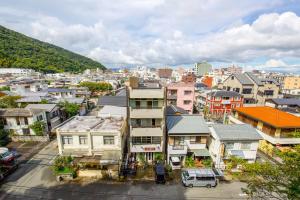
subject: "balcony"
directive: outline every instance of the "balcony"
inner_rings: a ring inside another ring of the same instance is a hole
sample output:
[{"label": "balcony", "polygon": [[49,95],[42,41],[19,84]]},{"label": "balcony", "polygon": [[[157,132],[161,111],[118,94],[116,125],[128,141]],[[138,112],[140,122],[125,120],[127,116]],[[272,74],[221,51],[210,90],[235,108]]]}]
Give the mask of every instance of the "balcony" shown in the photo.
[{"label": "balcony", "polygon": [[206,148],[206,144],[204,143],[192,143],[189,141],[187,141],[187,145],[188,149],[192,150],[199,149],[205,149]]},{"label": "balcony", "polygon": [[230,100],[222,100],[221,104],[223,104],[227,105],[231,103]]},{"label": "balcony", "polygon": [[135,153],[142,152],[163,152],[163,148],[162,144],[148,144],[134,145],[130,144],[130,152],[137,152]]},{"label": "balcony", "polygon": [[159,108],[155,108],[151,107],[153,108],[130,108],[130,118],[161,118],[161,120],[164,116],[164,107]]},{"label": "balcony", "polygon": [[273,137],[257,129],[257,132],[262,136],[264,140],[266,140],[271,143],[275,145],[278,144],[284,145],[291,144],[300,144],[300,138],[279,138]]},{"label": "balcony", "polygon": [[161,136],[162,138],[163,134],[163,127],[135,127],[131,126],[130,129],[131,130],[130,133],[131,136]]},{"label": "balcony", "polygon": [[182,145],[174,146],[168,145],[168,154],[171,155],[186,155],[187,153],[187,145]]}]

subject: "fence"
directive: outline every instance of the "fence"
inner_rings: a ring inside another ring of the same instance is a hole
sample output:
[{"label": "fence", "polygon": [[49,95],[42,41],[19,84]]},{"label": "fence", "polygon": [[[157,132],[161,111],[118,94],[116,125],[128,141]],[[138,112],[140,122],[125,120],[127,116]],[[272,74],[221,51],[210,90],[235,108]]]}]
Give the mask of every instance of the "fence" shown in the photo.
[{"label": "fence", "polygon": [[17,142],[21,141],[24,142],[32,141],[39,142],[45,142],[50,141],[50,137],[48,135],[44,136],[27,135],[26,135],[13,135],[15,136],[11,136],[12,141]]}]

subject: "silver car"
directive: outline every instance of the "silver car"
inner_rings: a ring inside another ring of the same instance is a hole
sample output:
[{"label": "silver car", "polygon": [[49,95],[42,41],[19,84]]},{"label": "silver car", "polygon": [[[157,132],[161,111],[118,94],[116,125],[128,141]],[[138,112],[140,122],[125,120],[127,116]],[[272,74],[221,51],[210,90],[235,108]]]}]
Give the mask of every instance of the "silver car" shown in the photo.
[{"label": "silver car", "polygon": [[215,175],[212,169],[183,169],[181,174],[182,182],[184,186],[189,187],[199,186],[211,188],[209,187],[215,187],[217,184],[217,180]]}]

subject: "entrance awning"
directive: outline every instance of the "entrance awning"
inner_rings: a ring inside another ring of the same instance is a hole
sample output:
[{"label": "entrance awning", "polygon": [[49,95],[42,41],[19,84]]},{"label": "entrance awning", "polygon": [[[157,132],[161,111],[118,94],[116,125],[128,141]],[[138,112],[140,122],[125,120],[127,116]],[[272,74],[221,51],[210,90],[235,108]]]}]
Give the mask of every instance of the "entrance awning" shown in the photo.
[{"label": "entrance awning", "polygon": [[198,150],[193,150],[194,155],[198,157],[210,157],[210,154],[208,150],[206,149],[196,149]]}]

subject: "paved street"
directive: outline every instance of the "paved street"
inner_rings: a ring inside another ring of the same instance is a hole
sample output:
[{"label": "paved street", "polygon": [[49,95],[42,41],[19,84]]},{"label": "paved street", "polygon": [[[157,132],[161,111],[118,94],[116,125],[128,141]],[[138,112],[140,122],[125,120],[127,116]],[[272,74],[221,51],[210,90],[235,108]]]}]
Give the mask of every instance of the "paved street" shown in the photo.
[{"label": "paved street", "polygon": [[11,200],[16,199],[28,200],[35,199],[59,199],[63,200],[72,199],[117,199],[173,199],[201,199],[205,200],[218,199],[247,199],[241,192],[240,188],[244,185],[238,182],[228,183],[221,183],[215,188],[186,188],[181,185],[177,185],[173,184],[169,185],[157,185],[151,182],[136,183],[132,182],[121,183],[115,182],[111,182],[71,183],[57,183],[49,166],[52,164],[53,160],[57,153],[55,140],[43,149],[29,161],[29,163],[21,165],[19,169],[7,179],[5,183],[1,187],[1,191],[0,200],[5,199]]}]

